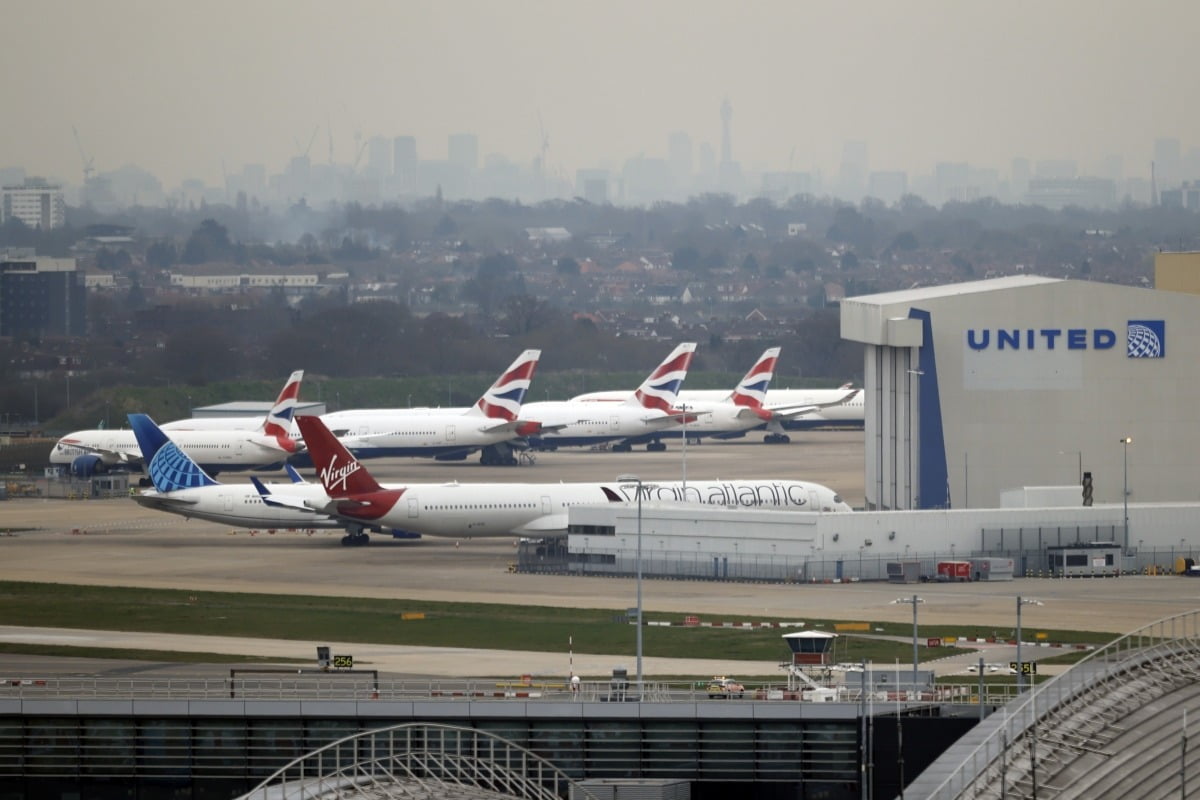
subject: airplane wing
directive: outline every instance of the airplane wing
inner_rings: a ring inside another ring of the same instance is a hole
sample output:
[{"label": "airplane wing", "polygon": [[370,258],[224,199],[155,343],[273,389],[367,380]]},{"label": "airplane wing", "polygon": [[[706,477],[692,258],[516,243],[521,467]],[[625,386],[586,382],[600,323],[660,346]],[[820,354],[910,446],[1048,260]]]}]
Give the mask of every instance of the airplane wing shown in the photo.
[{"label": "airplane wing", "polygon": [[254,475],[250,479],[265,505],[303,511],[315,514],[326,513],[313,507],[303,498],[274,493]]},{"label": "airplane wing", "polygon": [[862,390],[854,388],[837,400],[821,403],[790,406],[786,405],[776,406],[767,406],[773,417],[782,420],[791,419],[818,411],[824,408],[835,407],[850,401]]},{"label": "airplane wing", "polygon": [[248,444],[253,446],[264,452],[277,454],[281,454],[286,457],[301,452],[305,449],[301,443],[297,443],[297,445],[295,453],[291,453],[283,449],[276,443],[253,438],[248,438],[243,440]]},{"label": "airplane wing", "polygon": [[700,417],[711,415],[711,410],[696,411],[692,410],[673,409],[668,413],[650,417],[642,417],[640,420],[643,424],[652,425],[658,424],[663,425],[673,422],[682,424],[686,418],[688,423],[697,421]]},{"label": "airplane wing", "polygon": [[142,464],[142,458],[138,455],[124,451],[92,446],[82,442],[75,441],[61,442],[71,447],[77,448],[102,457],[107,460],[114,459],[121,464],[138,465]]},{"label": "airplane wing", "polygon": [[560,431],[572,424],[576,424],[583,420],[576,420],[572,422],[554,423],[546,423],[535,421],[518,419],[513,423],[515,426],[515,433],[519,436],[541,435]]}]

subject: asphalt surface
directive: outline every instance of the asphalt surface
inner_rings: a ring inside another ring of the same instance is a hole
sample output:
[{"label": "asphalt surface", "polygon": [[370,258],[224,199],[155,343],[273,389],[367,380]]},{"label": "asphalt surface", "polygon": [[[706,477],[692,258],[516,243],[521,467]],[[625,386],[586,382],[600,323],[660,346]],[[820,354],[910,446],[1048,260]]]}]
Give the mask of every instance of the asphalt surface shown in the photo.
[{"label": "asphalt surface", "polygon": [[[143,509],[127,498],[78,501],[16,499],[0,502],[0,529],[17,531],[0,537],[0,575],[7,579],[37,582],[207,590],[626,609],[634,604],[635,584],[631,579],[510,574],[516,544],[511,538],[407,541],[375,537],[369,547],[342,548],[340,531],[251,533]],[[921,595],[920,624],[990,624],[1001,639],[1014,633],[1017,595],[1038,598],[1044,605],[1023,608],[1024,639],[1032,641],[1039,627],[1124,633],[1160,618],[1200,607],[1200,582],[1180,578],[1127,576],[1116,579],[1066,580],[1027,579],[1010,582],[900,586],[878,583],[800,585],[644,580],[643,597],[646,610],[698,615],[709,621],[805,621],[810,619],[912,621],[912,606],[893,603],[898,596]],[[423,675],[563,674],[568,670],[566,653],[537,654],[438,648],[386,648],[349,641],[304,643],[207,637],[171,637],[86,631],[51,631],[22,628],[20,620],[3,620],[0,641],[52,641],[251,655],[311,663],[315,644],[346,646],[384,670]],[[863,504],[863,433],[846,431],[793,434],[791,445],[764,445],[752,439],[687,447],[686,467],[688,479],[781,478],[813,480],[835,488],[853,507]],[[531,482],[569,480],[607,480],[632,471],[648,481],[678,478],[683,470],[683,452],[675,442],[667,453],[571,451],[539,454],[535,464],[518,467],[483,467],[474,462],[445,463],[414,459],[368,462],[369,469],[386,481]],[[645,674],[771,674],[778,666],[689,658],[645,660]],[[629,656],[574,656],[574,672],[600,675],[617,665],[633,669]],[[963,671],[978,655],[940,666],[937,671]],[[985,657],[990,663],[1011,660],[1009,651],[996,650]],[[0,673],[10,668],[12,657],[0,656]],[[221,480],[244,481],[245,477],[227,473]]]}]

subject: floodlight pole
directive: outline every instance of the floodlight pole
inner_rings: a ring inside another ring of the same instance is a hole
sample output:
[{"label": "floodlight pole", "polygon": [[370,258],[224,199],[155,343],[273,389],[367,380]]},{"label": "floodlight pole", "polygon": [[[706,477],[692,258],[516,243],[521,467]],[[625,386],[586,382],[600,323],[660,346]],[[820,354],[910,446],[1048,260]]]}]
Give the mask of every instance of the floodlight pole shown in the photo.
[{"label": "floodlight pole", "polygon": [[636,577],[636,677],[638,696],[638,701],[641,702],[643,691],[643,629],[642,574],[642,481],[639,476],[631,475],[620,475],[617,480],[621,482],[635,482],[637,486],[637,530],[635,563]]},{"label": "floodlight pole", "polygon": [[1123,498],[1124,520],[1124,554],[1128,556],[1129,550],[1129,523],[1128,500],[1129,493],[1128,486],[1128,446],[1132,441],[1132,437],[1126,436],[1119,440],[1123,445]]}]

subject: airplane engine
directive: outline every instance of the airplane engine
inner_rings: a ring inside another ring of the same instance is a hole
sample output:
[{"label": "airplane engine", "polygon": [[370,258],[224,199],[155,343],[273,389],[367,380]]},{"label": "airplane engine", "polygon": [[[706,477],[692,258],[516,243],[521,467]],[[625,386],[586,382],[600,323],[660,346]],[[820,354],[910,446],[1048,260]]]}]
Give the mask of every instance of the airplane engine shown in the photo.
[{"label": "airplane engine", "polygon": [[76,457],[72,461],[70,467],[70,472],[72,476],[79,478],[88,478],[96,474],[107,472],[107,467],[99,455],[91,454]]}]

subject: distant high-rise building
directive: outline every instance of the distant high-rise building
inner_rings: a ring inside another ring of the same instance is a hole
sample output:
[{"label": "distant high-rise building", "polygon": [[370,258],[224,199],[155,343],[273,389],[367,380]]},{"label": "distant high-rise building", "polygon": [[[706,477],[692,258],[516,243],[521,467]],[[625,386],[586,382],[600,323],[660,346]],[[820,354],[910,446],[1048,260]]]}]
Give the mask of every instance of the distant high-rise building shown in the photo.
[{"label": "distant high-rise building", "polygon": [[1026,202],[1055,210],[1070,206],[1097,209],[1110,209],[1116,206],[1116,187],[1113,181],[1101,178],[1085,177],[1072,178],[1037,178],[1031,179]]},{"label": "distant high-rise building", "polygon": [[40,178],[28,178],[21,185],[3,185],[0,207],[0,223],[12,219],[18,219],[30,228],[46,230],[65,226],[66,205],[62,186],[50,184]]},{"label": "distant high-rise building", "polygon": [[718,183],[721,191],[735,194],[740,193],[742,180],[740,164],[733,160],[731,124],[732,120],[732,106],[727,97],[722,103],[720,112],[722,124],[721,160],[718,169]]},{"label": "distant high-rise building", "polygon": [[952,202],[963,202],[976,199],[978,195],[971,187],[970,180],[970,169],[969,164],[962,162],[942,162],[935,165],[934,175],[937,203]]},{"label": "distant high-rise building", "polygon": [[378,178],[384,177],[392,174],[392,155],[390,143],[386,137],[376,136],[367,141],[367,160],[365,166],[365,172]]},{"label": "distant high-rise building", "polygon": [[1012,160],[1010,179],[1010,193],[1012,202],[1021,202],[1027,192],[1031,175],[1031,165],[1028,158],[1019,157]]},{"label": "distant high-rise building", "polygon": [[668,137],[668,160],[677,196],[686,196],[691,188],[693,173],[693,150],[691,138],[685,131],[674,131]]},{"label": "distant high-rise building", "polygon": [[478,169],[479,161],[479,153],[478,138],[475,134],[463,133],[461,134],[453,134],[448,137],[448,159],[450,163],[461,166],[469,175]]},{"label": "distant high-rise building", "polygon": [[83,336],[86,332],[86,292],[83,274],[77,271],[75,260],[38,257],[11,259],[0,263],[0,336],[13,337],[42,336]]},{"label": "distant high-rise building", "polygon": [[1078,169],[1077,164],[1074,160],[1066,159],[1045,159],[1036,162],[1034,178],[1052,180],[1073,179],[1078,176]]},{"label": "distant high-rise building", "polygon": [[762,177],[762,187],[759,195],[781,205],[796,195],[814,194],[815,190],[815,182],[812,174],[807,172],[786,171],[788,172],[763,172]]},{"label": "distant high-rise building", "polygon": [[1178,186],[1182,181],[1182,150],[1180,141],[1176,138],[1160,138],[1155,141],[1154,146],[1155,181],[1158,188],[1161,189]]},{"label": "distant high-rise building", "polygon": [[418,160],[416,142],[415,138],[411,136],[398,136],[393,139],[393,171],[401,191],[412,191],[416,186],[417,180]]},{"label": "distant high-rise building", "polygon": [[603,205],[611,202],[610,193],[611,176],[608,170],[600,169],[579,169],[576,174],[576,191],[588,202],[598,205]]}]

